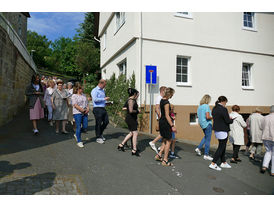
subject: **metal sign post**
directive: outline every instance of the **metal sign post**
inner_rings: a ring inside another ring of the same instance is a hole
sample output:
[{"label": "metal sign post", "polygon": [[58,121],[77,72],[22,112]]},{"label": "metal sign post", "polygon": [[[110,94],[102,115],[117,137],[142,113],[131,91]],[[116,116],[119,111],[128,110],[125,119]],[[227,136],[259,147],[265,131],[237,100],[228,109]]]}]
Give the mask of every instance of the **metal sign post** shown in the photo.
[{"label": "metal sign post", "polygon": [[149,122],[149,133],[152,133],[152,85],[155,84],[156,84],[157,78],[157,68],[156,66],[148,65],[146,67],[146,83],[149,84],[150,100],[150,105]]}]

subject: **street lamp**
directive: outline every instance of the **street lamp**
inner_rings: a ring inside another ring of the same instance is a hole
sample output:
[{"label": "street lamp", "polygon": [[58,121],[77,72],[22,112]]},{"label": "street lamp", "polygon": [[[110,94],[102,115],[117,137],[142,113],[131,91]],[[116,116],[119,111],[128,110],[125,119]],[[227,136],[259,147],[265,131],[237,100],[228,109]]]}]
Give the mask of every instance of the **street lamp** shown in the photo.
[{"label": "street lamp", "polygon": [[31,56],[33,60],[33,52],[37,51],[35,50],[31,50]]}]

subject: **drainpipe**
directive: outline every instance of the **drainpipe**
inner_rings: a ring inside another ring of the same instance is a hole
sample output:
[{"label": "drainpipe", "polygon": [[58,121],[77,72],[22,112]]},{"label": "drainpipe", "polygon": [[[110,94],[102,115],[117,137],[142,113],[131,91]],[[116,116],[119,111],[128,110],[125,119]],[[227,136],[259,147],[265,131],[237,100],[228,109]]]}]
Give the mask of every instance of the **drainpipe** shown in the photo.
[{"label": "drainpipe", "polygon": [[143,83],[142,78],[143,80],[142,75],[143,66],[142,63],[143,65],[142,60],[142,34],[143,36],[142,31],[142,12],[140,12],[140,27],[139,42],[139,51],[140,63],[139,61],[140,67],[140,75],[139,73],[140,77],[140,95],[141,93],[140,98],[140,106],[142,103],[142,97],[143,96],[142,85]]}]

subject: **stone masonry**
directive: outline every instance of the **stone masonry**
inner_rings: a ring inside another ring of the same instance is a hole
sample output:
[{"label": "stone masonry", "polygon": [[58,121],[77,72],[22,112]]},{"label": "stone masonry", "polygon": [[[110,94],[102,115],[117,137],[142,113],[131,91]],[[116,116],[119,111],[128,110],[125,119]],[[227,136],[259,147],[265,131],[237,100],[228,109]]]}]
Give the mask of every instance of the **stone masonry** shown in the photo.
[{"label": "stone masonry", "polygon": [[24,96],[26,86],[30,83],[31,77],[34,73],[34,71],[25,60],[19,51],[10,39],[8,34],[5,29],[0,26],[0,89],[0,126],[12,120],[13,116],[17,114],[20,109],[25,105],[26,101],[25,94]]}]

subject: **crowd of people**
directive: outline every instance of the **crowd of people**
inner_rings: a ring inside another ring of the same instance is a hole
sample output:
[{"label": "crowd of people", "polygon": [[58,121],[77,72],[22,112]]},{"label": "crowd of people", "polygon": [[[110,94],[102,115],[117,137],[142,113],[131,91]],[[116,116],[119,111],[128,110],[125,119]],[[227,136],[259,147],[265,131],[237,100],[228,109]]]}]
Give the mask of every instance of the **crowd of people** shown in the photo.
[{"label": "crowd of people", "polygon": [[[274,176],[274,104],[270,109],[270,114],[264,117],[258,107],[245,121],[240,113],[240,108],[237,104],[232,106],[232,111],[230,115],[226,106],[228,99],[224,96],[219,96],[211,112],[210,106],[211,96],[207,94],[202,97],[197,113],[199,124],[205,135],[195,150],[196,154],[200,156],[202,155],[201,149],[205,146],[203,159],[211,161],[209,168],[220,171],[224,168],[232,168],[225,158],[227,143],[228,139],[233,146],[233,155],[229,163],[236,164],[242,161],[239,157],[239,151],[241,146],[245,145],[245,136],[244,129],[245,127],[248,135],[248,141],[246,145],[246,152],[250,153],[250,159],[255,160],[256,155],[261,154],[263,143],[266,150],[261,170],[263,174],[269,166],[270,161],[272,162],[271,171],[271,176]],[[81,133],[86,132],[88,126],[89,100],[92,100],[93,106],[93,113],[96,121],[95,128],[96,142],[102,144],[107,140],[103,135],[103,133],[109,123],[108,114],[105,107],[111,104],[110,98],[106,96],[104,89],[106,85],[106,81],[102,78],[98,84],[91,92],[91,99],[87,98],[83,92],[83,88],[79,82],[73,83],[69,81],[66,85],[62,80],[55,77],[49,78],[41,77],[37,74],[31,78],[31,83],[26,89],[26,96],[28,97],[30,118],[33,125],[33,133],[38,134],[37,120],[44,118],[45,109],[50,127],[55,123],[55,131],[58,135],[60,131],[60,122],[62,126],[62,133],[67,135],[66,125],[70,122],[73,126],[75,139],[78,147],[84,147],[81,137]],[[156,130],[160,134],[152,141],[148,143],[156,153],[155,160],[161,162],[163,166],[171,166],[170,158],[178,158],[175,154],[175,138],[177,131],[175,123],[175,118],[174,106],[169,102],[175,93],[173,88],[162,86],[158,97],[155,104],[156,120],[157,118]],[[138,141],[138,115],[140,111],[137,101],[140,92],[133,88],[129,88],[128,93],[129,97],[125,103],[122,110],[126,111],[125,121],[128,126],[129,132],[121,143],[116,147],[120,151],[125,152],[124,147],[130,139],[132,143],[131,154],[140,157],[137,145]],[[218,142],[218,147],[212,158],[209,153],[212,131],[213,130]],[[161,140],[161,147],[157,148],[155,143]],[[216,164],[221,161],[220,167]]]}]

